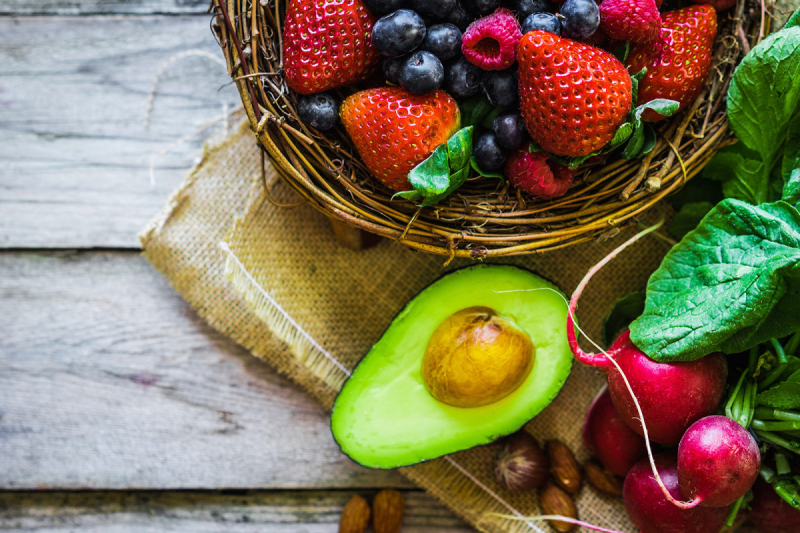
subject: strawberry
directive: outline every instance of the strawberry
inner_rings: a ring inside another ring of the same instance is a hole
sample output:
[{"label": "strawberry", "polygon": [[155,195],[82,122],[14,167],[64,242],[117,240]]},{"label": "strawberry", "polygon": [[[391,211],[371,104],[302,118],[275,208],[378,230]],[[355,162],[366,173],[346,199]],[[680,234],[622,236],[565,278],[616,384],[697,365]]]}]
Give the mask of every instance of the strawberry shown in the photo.
[{"label": "strawberry", "polygon": [[460,129],[460,112],[457,104],[448,94],[440,90],[416,96],[400,87],[385,87],[365,90],[352,95],[343,102],[340,111],[340,117],[360,156],[369,171],[389,188],[398,191],[410,190],[411,186],[407,178],[408,173]]},{"label": "strawberry", "polygon": [[654,42],[659,38],[662,22],[655,0],[603,0],[599,7],[600,13],[600,28],[612,39],[626,41],[639,44]]},{"label": "strawberry", "polygon": [[516,150],[508,156],[505,167],[505,176],[513,186],[535,197],[545,199],[553,199],[563,196],[569,189],[574,179],[575,172],[566,167],[548,159],[548,155],[544,152],[530,152],[526,150]]},{"label": "strawberry", "polygon": [[631,79],[624,67],[611,53],[542,31],[533,31],[524,35],[519,44],[519,79],[521,112],[531,137],[546,151],[563,156],[585,156],[601,148],[611,140],[619,126],[625,121],[632,104]]},{"label": "strawberry", "polygon": [[287,9],[283,35],[284,68],[287,84],[297,93],[306,95],[352,84],[363,80],[375,71],[379,64],[380,57],[371,40],[371,32],[376,19],[366,8],[360,0],[291,0]]},{"label": "strawberry", "polygon": [[[717,19],[715,9],[709,5],[696,5],[665,13],[663,17],[661,46],[645,45],[638,45],[631,50],[626,62],[629,71],[635,73],[646,67],[648,71],[639,84],[638,104],[642,104],[658,98],[663,98],[678,101],[681,109],[685,108],[700,94],[710,69],[713,46],[717,31]],[[665,117],[651,110],[647,110],[642,116],[644,120],[653,122]]]}]

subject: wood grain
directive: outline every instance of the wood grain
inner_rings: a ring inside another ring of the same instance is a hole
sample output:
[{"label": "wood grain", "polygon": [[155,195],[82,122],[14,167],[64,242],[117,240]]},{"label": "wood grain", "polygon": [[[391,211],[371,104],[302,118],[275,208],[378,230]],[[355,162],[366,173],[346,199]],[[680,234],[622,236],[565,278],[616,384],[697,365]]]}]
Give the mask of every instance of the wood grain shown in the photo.
[{"label": "wood grain", "polygon": [[124,14],[149,15],[156,14],[203,14],[207,12],[210,2],[206,0],[4,0],[0,5],[0,15],[77,15]]},{"label": "wood grain", "polygon": [[150,182],[150,157],[222,115],[224,104],[230,109],[241,103],[224,67],[205,57],[190,56],[173,64],[161,79],[149,128],[143,122],[148,96],[156,73],[169,58],[188,50],[201,50],[221,58],[221,52],[212,36],[208,17],[182,16],[124,17],[0,17],[0,238],[0,248],[80,248],[103,247],[139,248],[136,234],[158,210],[201,155],[203,143],[211,131],[224,134],[221,123],[179,145],[157,160],[154,187]]},{"label": "wood grain", "polygon": [[396,472],[363,469],[345,458],[331,438],[328,416],[305,393],[204,324],[154,270],[136,253],[82,252],[24,253],[0,252],[0,451],[0,489],[109,489],[152,488],[163,489],[412,487]]},{"label": "wood grain", "polygon": [[[62,533],[70,531],[116,533],[161,533],[165,531],[195,533],[224,531],[228,533],[330,533],[336,530],[341,511],[348,499],[357,492],[349,491],[227,491],[223,493],[138,491],[110,493],[63,493],[0,493],[0,528],[23,532],[45,532]],[[455,533],[468,533],[473,531],[444,507],[420,491],[405,491],[406,509],[403,533],[432,533],[446,530]],[[375,493],[358,491],[371,500]]]}]

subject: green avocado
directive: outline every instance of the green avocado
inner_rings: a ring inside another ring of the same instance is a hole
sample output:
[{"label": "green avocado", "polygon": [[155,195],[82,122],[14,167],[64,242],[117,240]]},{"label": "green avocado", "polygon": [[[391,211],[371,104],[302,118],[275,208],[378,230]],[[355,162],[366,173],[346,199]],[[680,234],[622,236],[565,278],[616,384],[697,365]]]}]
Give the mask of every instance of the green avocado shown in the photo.
[{"label": "green avocado", "polygon": [[[358,365],[335,401],[331,420],[333,435],[343,452],[361,465],[385,469],[409,465],[494,441],[499,437],[516,431],[551,403],[569,376],[572,360],[566,334],[567,305],[560,291],[553,285],[527,270],[511,266],[482,264],[454,271],[437,280],[412,299],[393,321],[383,335]],[[514,321],[517,327],[529,335],[535,350],[533,365],[527,377],[517,389],[496,402],[478,407],[454,407],[436,400],[427,389],[422,377],[422,363],[428,342],[436,328],[447,318],[459,311],[474,306],[489,307]],[[546,289],[523,292],[507,292],[527,289]]]}]

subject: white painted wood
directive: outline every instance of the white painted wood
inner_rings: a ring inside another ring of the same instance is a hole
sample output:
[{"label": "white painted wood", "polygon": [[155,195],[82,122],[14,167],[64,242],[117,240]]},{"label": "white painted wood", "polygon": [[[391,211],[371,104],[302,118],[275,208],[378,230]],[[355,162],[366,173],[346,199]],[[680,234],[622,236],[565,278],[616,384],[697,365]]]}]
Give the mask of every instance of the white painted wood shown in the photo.
[{"label": "white painted wood", "polygon": [[0,4],[0,15],[84,15],[107,14],[135,14],[140,15],[163,14],[203,14],[207,12],[210,2],[206,0],[3,0]]},{"label": "white painted wood", "polygon": [[[142,17],[0,17],[0,213],[0,248],[32,248],[139,247],[136,235],[199,159],[208,132],[197,135],[157,160],[155,187],[150,184],[149,165],[152,156],[221,115],[225,104],[230,109],[239,105],[239,97],[224,67],[205,57],[191,56],[172,65],[161,79],[149,128],[144,126],[143,119],[150,88],[160,67],[172,56],[188,50],[202,50],[219,59],[222,55],[209,29],[209,18],[193,16],[156,16]],[[221,132],[221,124],[210,130]]]},{"label": "white painted wood", "polygon": [[72,489],[154,489],[412,487],[398,472],[363,469],[345,458],[331,438],[328,416],[309,396],[250,355],[205,325],[138,254],[117,252],[47,253],[8,252],[0,254],[0,465],[0,490],[55,488]]},{"label": "white painted wood", "polygon": [[[198,533],[223,531],[227,533],[331,533],[336,530],[342,509],[354,491],[244,492],[234,494],[182,493],[162,493],[145,491],[129,493],[0,493],[0,529],[20,532],[63,533],[74,531],[112,533]],[[431,497],[419,491],[405,491],[406,510],[402,532],[407,533],[432,533],[437,532],[468,533],[472,530]],[[374,492],[358,492],[371,500]]]}]

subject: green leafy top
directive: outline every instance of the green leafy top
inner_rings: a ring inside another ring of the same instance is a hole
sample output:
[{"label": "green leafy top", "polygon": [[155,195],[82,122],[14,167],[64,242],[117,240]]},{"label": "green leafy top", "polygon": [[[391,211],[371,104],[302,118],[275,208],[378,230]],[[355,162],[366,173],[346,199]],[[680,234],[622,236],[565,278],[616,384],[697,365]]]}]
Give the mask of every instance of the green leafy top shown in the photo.
[{"label": "green leafy top", "polygon": [[434,205],[449,195],[466,182],[470,172],[470,160],[472,153],[472,141],[473,127],[469,126],[459,130],[444,143],[436,148],[431,155],[413,169],[408,176],[409,181],[414,189],[410,191],[397,192],[394,196],[403,198],[413,201],[421,201],[421,207]]},{"label": "green leafy top", "polygon": [[[796,208],[800,197],[800,84],[794,81],[800,74],[800,19],[796,13],[784,30],[765,39],[748,54],[736,70],[728,94],[728,119],[740,142],[718,153],[704,171],[704,175],[723,182],[722,191],[727,198],[708,212],[693,231],[688,232],[666,256],[648,283],[644,314],[631,324],[631,338],[647,355],[659,361],[692,360],[718,350],[730,353],[744,351],[768,339],[781,337],[800,329],[800,214]],[[685,204],[676,218],[683,224],[675,229],[685,233],[709,206],[700,202]]]}]

